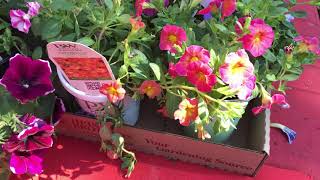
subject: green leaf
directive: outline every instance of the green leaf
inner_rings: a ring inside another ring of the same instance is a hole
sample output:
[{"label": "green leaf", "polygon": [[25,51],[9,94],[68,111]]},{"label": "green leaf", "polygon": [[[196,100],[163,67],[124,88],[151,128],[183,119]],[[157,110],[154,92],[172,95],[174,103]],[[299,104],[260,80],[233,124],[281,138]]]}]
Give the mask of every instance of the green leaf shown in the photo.
[{"label": "green leaf", "polygon": [[179,97],[169,92],[167,92],[166,95],[166,104],[165,106],[167,110],[170,117],[173,118],[174,118],[174,113],[178,108],[178,106],[181,101],[181,97]]},{"label": "green leaf", "polygon": [[286,74],[280,78],[280,80],[291,81],[297,80],[300,76],[300,74]]},{"label": "green leaf", "polygon": [[44,24],[42,29],[41,30],[41,35],[43,40],[47,40],[51,38],[53,38],[60,34],[60,33],[62,29],[62,25],[60,21],[56,19],[51,19],[49,20]]},{"label": "green leaf", "polygon": [[307,13],[304,11],[294,11],[290,13],[292,16],[299,18],[303,18],[307,16]]},{"label": "green leaf", "polygon": [[267,50],[265,54],[263,56],[265,59],[271,62],[275,62],[277,59],[275,55],[269,50]]},{"label": "green leaf", "polygon": [[52,9],[55,10],[64,10],[68,11],[73,9],[75,6],[72,2],[65,0],[53,0],[51,6]]},{"label": "green leaf", "polygon": [[31,30],[35,36],[40,36],[41,34],[41,21],[39,17],[33,17],[32,19],[32,23]]},{"label": "green leaf", "polygon": [[219,24],[214,24],[215,27],[222,32],[227,33],[230,31],[223,25]]},{"label": "green leaf", "polygon": [[39,59],[42,57],[42,48],[43,47],[39,46],[35,48],[32,54],[32,59],[36,59],[34,60]]},{"label": "green leaf", "polygon": [[79,39],[75,42],[77,42],[80,43],[84,45],[89,46],[93,45],[95,43],[94,39],[93,41],[90,37],[84,37]]},{"label": "green leaf", "polygon": [[124,24],[128,24],[130,21],[129,22],[130,16],[129,14],[124,14],[120,16],[116,19],[118,19],[120,23]]},{"label": "green leaf", "polygon": [[276,81],[276,76],[273,74],[267,74],[266,76],[267,80],[272,81]]},{"label": "green leaf", "polygon": [[72,33],[68,34],[62,37],[61,40],[64,41],[74,41],[74,40],[76,36],[76,34],[75,33]]},{"label": "green leaf", "polygon": [[199,116],[202,121],[208,122],[209,114],[209,109],[208,111],[207,103],[201,98],[199,98],[198,110]]},{"label": "green leaf", "polygon": [[104,0],[104,3],[109,10],[112,10],[113,8],[113,1],[111,0]]},{"label": "green leaf", "polygon": [[149,64],[155,75],[157,80],[160,81],[161,80],[161,76],[162,74],[161,69],[159,65],[154,63],[149,63]]}]

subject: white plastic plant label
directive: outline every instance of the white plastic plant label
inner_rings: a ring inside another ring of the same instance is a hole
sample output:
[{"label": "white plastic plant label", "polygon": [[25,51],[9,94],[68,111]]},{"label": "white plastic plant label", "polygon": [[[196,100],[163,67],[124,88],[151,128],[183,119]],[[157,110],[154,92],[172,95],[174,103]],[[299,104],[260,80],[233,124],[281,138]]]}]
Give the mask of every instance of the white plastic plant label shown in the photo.
[{"label": "white plastic plant label", "polygon": [[84,92],[89,95],[100,95],[99,90],[102,84],[116,80],[109,65],[105,57],[100,54],[92,49],[82,44],[73,42],[65,41],[56,41],[50,43],[47,45],[48,55],[50,59],[62,73],[70,85],[79,90]]}]

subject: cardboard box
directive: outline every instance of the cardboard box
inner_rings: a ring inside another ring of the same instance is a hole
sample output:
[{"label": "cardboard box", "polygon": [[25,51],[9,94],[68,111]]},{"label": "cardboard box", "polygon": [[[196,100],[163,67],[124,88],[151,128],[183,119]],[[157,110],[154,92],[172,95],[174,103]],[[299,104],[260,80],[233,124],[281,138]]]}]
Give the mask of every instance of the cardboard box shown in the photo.
[{"label": "cardboard box", "polygon": [[[225,144],[216,144],[209,141],[204,141],[179,135],[183,133],[179,127],[171,124],[177,122],[171,119],[165,120],[163,119],[153,111],[151,105],[147,103],[142,103],[139,122],[136,126],[125,126],[116,130],[125,137],[126,148],[147,153],[164,156],[168,158],[204,165],[246,175],[253,176],[256,174],[268,156],[269,152],[270,115],[270,111],[262,112],[258,117],[254,117],[249,109],[240,121],[238,128]],[[99,129],[95,119],[76,115],[66,112],[56,129],[57,132],[68,136],[78,137],[83,139],[96,141],[100,140],[98,133]],[[170,132],[161,131],[165,129]],[[247,107],[251,109],[253,107]]]}]

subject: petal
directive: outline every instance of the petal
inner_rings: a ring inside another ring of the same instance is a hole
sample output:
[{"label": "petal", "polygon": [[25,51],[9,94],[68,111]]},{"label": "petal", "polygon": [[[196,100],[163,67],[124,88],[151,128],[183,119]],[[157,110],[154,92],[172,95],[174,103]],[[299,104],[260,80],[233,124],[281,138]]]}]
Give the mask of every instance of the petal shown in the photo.
[{"label": "petal", "polygon": [[27,161],[28,173],[33,174],[31,175],[40,174],[43,172],[42,162],[43,162],[42,158],[34,154],[33,154],[29,157],[28,157]]},{"label": "petal", "polygon": [[260,113],[264,110],[265,110],[265,107],[261,106],[257,106],[259,107],[254,107],[252,110],[252,111],[254,115],[258,115]]},{"label": "petal", "polygon": [[27,164],[26,160],[27,161],[25,157],[23,156],[19,156],[14,153],[12,153],[10,161],[10,170],[15,174],[25,174],[27,171]]}]

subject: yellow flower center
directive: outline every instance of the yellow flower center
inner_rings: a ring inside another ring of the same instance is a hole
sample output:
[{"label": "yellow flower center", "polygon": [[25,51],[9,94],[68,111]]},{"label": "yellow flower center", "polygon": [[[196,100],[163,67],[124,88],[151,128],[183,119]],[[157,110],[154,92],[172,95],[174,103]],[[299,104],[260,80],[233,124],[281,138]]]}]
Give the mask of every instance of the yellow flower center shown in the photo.
[{"label": "yellow flower center", "polygon": [[172,43],[175,44],[177,41],[177,37],[174,35],[172,34],[168,36],[168,40]]},{"label": "yellow flower center", "polygon": [[244,71],[245,67],[246,66],[242,63],[244,62],[239,61],[235,63],[231,66],[231,70],[232,74],[242,73],[240,72]]},{"label": "yellow flower center", "polygon": [[254,44],[259,43],[260,43],[263,37],[263,33],[261,32],[260,32],[254,35]]},{"label": "yellow flower center", "polygon": [[192,62],[198,61],[200,59],[198,57],[194,56],[189,60]]}]

